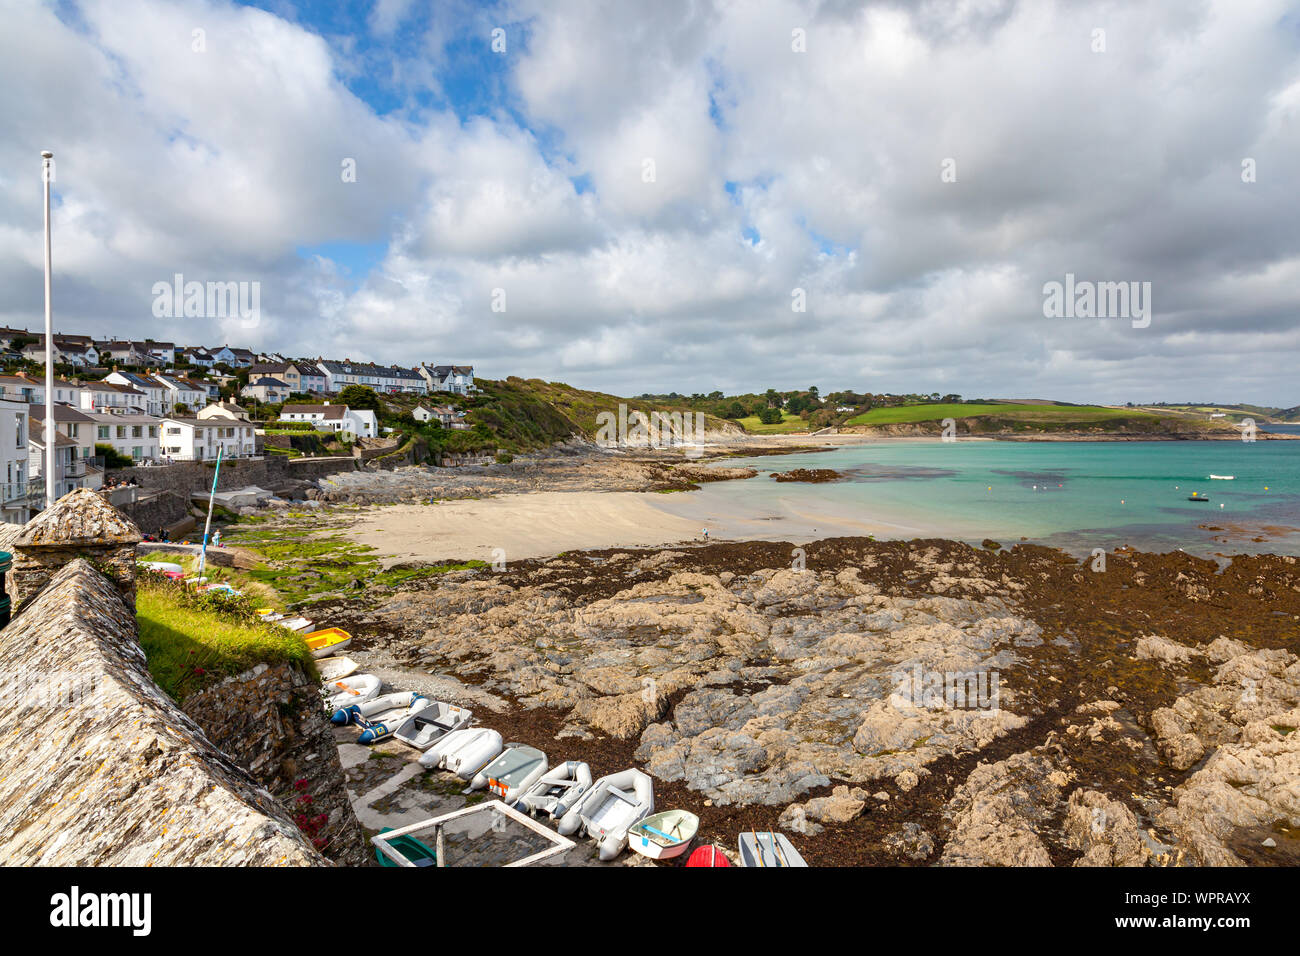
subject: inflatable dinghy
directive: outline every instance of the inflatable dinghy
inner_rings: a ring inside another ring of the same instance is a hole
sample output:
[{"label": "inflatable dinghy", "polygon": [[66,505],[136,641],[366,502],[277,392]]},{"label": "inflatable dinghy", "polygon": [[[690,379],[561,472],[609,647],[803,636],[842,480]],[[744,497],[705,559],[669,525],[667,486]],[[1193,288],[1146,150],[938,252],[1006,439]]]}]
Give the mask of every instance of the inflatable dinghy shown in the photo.
[{"label": "inflatable dinghy", "polygon": [[326,683],[322,689],[325,694],[325,710],[331,715],[340,709],[353,704],[362,704],[378,697],[382,684],[378,677],[367,674],[355,674],[348,677]]},{"label": "inflatable dinghy", "polygon": [[430,769],[439,768],[448,770],[468,780],[502,751],[502,738],[500,733],[486,728],[465,728],[449,733],[433,745],[419,760],[420,765]]},{"label": "inflatable dinghy", "polygon": [[428,700],[415,692],[398,692],[376,697],[364,702],[352,704],[338,710],[331,716],[331,723],[342,726],[352,724],[364,728],[357,742],[365,744],[373,743],[391,736],[394,729],[412,714],[428,705]]},{"label": "inflatable dinghy", "polygon": [[570,810],[592,786],[593,778],[589,767],[585,762],[568,761],[558,766],[550,769],[526,790],[519,799],[517,807],[535,817],[542,816],[558,821]]},{"label": "inflatable dinghy", "polygon": [[524,744],[512,743],[507,745],[504,751],[475,774],[470,783],[468,790],[476,790],[487,787],[508,805],[513,805],[527,788],[537,781],[549,769],[546,755],[538,749]]},{"label": "inflatable dinghy", "polygon": [[600,778],[575,806],[564,815],[557,828],[560,834],[566,836],[579,831],[597,841],[600,861],[609,861],[618,856],[626,846],[630,827],[652,813],[654,808],[652,778],[637,769],[629,769]]},{"label": "inflatable dinghy", "polygon": [[450,733],[468,725],[473,713],[470,710],[438,701],[433,701],[426,708],[414,714],[394,731],[394,738],[422,751],[426,751],[439,740]]}]

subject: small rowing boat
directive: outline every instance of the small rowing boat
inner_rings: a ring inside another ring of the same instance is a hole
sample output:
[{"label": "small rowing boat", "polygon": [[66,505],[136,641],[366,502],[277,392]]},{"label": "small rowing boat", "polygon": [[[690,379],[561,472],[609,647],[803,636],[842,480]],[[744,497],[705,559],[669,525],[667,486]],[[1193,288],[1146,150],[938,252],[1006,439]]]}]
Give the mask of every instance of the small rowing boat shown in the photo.
[{"label": "small rowing boat", "polygon": [[738,840],[740,863],[741,867],[807,867],[806,863],[784,834],[750,831],[740,833]]},{"label": "small rowing boat", "polygon": [[686,810],[665,810],[648,816],[630,828],[628,836],[629,848],[651,859],[668,859],[676,857],[683,853],[695,836],[699,826],[699,818]]},{"label": "small rowing boat", "polygon": [[588,792],[560,821],[557,828],[561,835],[567,836],[580,831],[598,843],[600,861],[606,862],[618,856],[627,845],[629,828],[654,811],[653,781],[647,774],[634,768],[599,778]]},{"label": "small rowing boat", "polygon": [[328,657],[316,661],[317,669],[323,682],[329,682],[339,680],[353,674],[359,669],[359,665],[349,657]]},{"label": "small rowing boat", "polygon": [[731,862],[718,847],[712,845],[705,847],[700,847],[692,852],[685,865],[687,867],[732,867]]},{"label": "small rowing boat", "polygon": [[349,646],[352,641],[352,636],[347,632],[338,628],[326,628],[304,634],[304,639],[314,658],[320,658],[333,655]]},{"label": "small rowing boat", "polygon": [[420,757],[418,763],[427,769],[444,769],[457,774],[466,780],[470,779],[482,768],[502,752],[502,737],[499,732],[486,728],[467,728],[451,732],[439,740]]},{"label": "small rowing boat", "polygon": [[1235,480],[1235,476],[1231,475],[1220,475],[1210,474],[1208,477],[1213,480]]}]

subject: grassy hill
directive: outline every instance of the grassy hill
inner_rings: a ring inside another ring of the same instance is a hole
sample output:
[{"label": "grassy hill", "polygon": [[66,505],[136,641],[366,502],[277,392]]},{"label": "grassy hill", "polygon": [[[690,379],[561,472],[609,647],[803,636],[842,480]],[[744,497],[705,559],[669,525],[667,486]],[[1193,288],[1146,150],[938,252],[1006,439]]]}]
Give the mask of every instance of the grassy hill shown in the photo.
[{"label": "grassy hill", "polygon": [[1092,434],[1162,434],[1235,430],[1231,421],[1224,419],[1209,419],[1208,413],[1176,412],[1154,408],[1136,408],[1057,404],[980,402],[976,403],[924,403],[876,408],[848,419],[844,425],[886,428],[908,425],[933,425],[950,418],[963,423],[961,431],[979,434],[1079,433]]},{"label": "grassy hill", "polygon": [[[651,412],[688,414],[692,411],[686,403],[624,398],[606,393],[580,389],[561,383],[512,377],[502,380],[477,379],[478,393],[470,397],[441,394],[433,396],[383,395],[381,399],[390,414],[408,413],[418,404],[451,404],[464,410],[466,422],[473,426],[471,431],[454,432],[458,450],[477,448],[498,448],[515,453],[541,448],[577,435],[595,440],[599,427],[598,416],[605,411],[617,417],[620,404],[625,404],[629,414],[638,410],[648,416]],[[705,428],[735,430],[733,423],[705,414]]]}]

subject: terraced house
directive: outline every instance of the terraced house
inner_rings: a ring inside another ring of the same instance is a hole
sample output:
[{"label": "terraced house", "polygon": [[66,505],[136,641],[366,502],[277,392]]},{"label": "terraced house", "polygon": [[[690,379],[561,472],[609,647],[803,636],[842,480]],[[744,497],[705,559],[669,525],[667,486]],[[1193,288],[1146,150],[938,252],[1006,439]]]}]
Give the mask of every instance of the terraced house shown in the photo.
[{"label": "terraced house", "polygon": [[250,423],[244,424],[223,418],[200,419],[196,418],[164,417],[162,421],[161,454],[163,458],[178,461],[204,461],[217,459],[219,450],[225,458],[254,456],[256,449],[254,426]]},{"label": "terraced house", "polygon": [[96,444],[109,444],[116,452],[137,462],[158,459],[160,454],[160,437],[161,419],[147,415],[92,413],[85,413],[94,423]]},{"label": "terraced house", "polygon": [[380,392],[394,393],[403,392],[421,394],[428,392],[427,380],[416,369],[394,366],[381,366],[370,363],[339,362],[323,360],[317,364],[326,379],[325,391],[330,394],[336,394],[349,385],[362,385]]}]

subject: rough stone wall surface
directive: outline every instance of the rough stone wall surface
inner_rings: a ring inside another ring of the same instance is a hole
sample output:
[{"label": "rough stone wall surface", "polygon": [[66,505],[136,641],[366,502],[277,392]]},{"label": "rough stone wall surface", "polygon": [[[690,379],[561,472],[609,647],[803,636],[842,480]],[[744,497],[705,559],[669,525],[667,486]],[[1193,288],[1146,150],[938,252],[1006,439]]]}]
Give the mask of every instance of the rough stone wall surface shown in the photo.
[{"label": "rough stone wall surface", "polygon": [[95,492],[88,489],[77,489],[62,497],[51,507],[41,512],[7,539],[14,558],[7,589],[17,610],[44,588],[58,570],[77,558],[86,558],[111,579],[131,610],[135,605],[135,548],[141,539],[140,530],[130,519]]},{"label": "rough stone wall surface", "polygon": [[[218,481],[218,490],[229,490],[254,485],[270,487],[289,479],[309,480],[337,472],[354,470],[357,463],[350,457],[315,459],[288,459],[278,456],[256,460],[238,459],[223,460]],[[169,490],[185,496],[210,490],[213,478],[214,463],[185,462],[169,465],[129,468],[114,472],[114,477],[123,480],[134,478],[143,488]]]},{"label": "rough stone wall surface", "polygon": [[327,863],[276,800],[243,769],[213,746],[197,724],[161,691],[149,675],[136,635],[134,616],[113,584],[84,560],[75,560],[55,574],[47,586],[0,634],[0,672],[5,678],[7,702],[0,762],[0,865],[321,865]]},{"label": "rough stone wall surface", "polygon": [[243,767],[276,798],[326,857],[342,865],[364,865],[375,862],[350,802],[336,744],[323,711],[317,686],[296,664],[282,663],[273,665],[262,664],[187,697],[181,705],[220,750]]},{"label": "rough stone wall surface", "polygon": [[169,491],[164,492],[130,504],[119,506],[143,531],[156,535],[161,528],[171,528],[189,518],[188,500],[179,494]]}]

